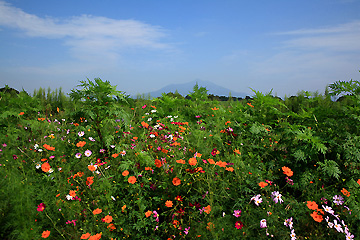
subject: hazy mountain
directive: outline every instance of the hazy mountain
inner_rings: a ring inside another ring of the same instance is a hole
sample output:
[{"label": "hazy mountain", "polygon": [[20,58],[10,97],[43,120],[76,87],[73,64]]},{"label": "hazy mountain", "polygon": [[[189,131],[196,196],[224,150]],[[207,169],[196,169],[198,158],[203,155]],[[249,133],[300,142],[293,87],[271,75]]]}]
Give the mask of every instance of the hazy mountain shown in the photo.
[{"label": "hazy mountain", "polygon": [[190,93],[193,89],[193,88],[197,82],[199,87],[204,87],[208,90],[208,94],[211,94],[219,96],[228,96],[230,92],[233,97],[240,97],[244,98],[249,95],[248,93],[240,92],[233,91],[231,90],[215,84],[209,81],[199,80],[195,80],[190,82],[179,84],[170,84],[156,91],[145,93],[145,96],[148,96],[150,94],[151,97],[160,97],[162,93],[167,93],[171,92],[175,93],[176,90],[184,97]]}]

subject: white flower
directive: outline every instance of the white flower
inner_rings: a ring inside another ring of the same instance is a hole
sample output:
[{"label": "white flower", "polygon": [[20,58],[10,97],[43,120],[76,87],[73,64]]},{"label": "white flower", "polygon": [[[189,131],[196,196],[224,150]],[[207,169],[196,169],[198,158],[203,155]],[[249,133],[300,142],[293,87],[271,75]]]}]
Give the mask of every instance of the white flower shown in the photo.
[{"label": "white flower", "polygon": [[151,110],[152,113],[154,113],[158,110],[153,109],[155,110]]},{"label": "white flower", "polygon": [[69,200],[73,200],[73,197],[72,196],[68,194],[67,196],[66,194],[66,199]]},{"label": "white flower", "polygon": [[112,200],[115,201],[116,201],[115,197],[113,196],[111,196]]},{"label": "white flower", "polygon": [[322,205],[323,209],[327,212],[333,215],[334,213],[334,212],[331,207]]},{"label": "white flower", "polygon": [[148,118],[147,121],[151,121],[152,119],[153,118]]},{"label": "white flower", "polygon": [[156,136],[154,134],[150,134],[150,137],[153,138]]},{"label": "white flower", "polygon": [[80,137],[84,136],[84,131],[80,131],[82,132],[78,132],[78,136]]},{"label": "white flower", "polygon": [[37,144],[35,144],[34,147],[35,150],[38,149],[39,145]]},{"label": "white flower", "polygon": [[293,240],[294,237],[296,240],[296,235],[294,231],[294,229],[292,229],[290,236]]},{"label": "white flower", "polygon": [[44,151],[42,149],[38,149],[39,153],[40,152]]},{"label": "white flower", "polygon": [[41,168],[41,164],[39,163],[36,164],[36,169],[37,169]]},{"label": "white flower", "polygon": [[86,150],[84,154],[86,157],[87,157],[91,156],[92,152],[90,150]]},{"label": "white flower", "polygon": [[334,228],[339,232],[343,232],[343,230],[340,224],[337,223],[337,220],[334,220]]}]

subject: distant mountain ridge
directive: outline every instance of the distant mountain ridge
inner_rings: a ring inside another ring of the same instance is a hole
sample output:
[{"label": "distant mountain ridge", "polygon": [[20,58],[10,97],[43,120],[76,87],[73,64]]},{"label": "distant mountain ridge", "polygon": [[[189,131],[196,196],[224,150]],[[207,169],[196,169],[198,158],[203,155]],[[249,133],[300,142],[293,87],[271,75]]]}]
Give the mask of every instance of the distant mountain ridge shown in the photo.
[{"label": "distant mountain ridge", "polygon": [[228,89],[213,83],[209,81],[199,80],[196,80],[185,83],[177,84],[170,84],[156,91],[145,93],[145,97],[149,95],[149,93],[152,98],[161,97],[162,93],[168,93],[170,92],[175,93],[176,90],[184,97],[190,93],[188,92],[192,92],[193,88],[197,82],[199,87],[204,87],[208,90],[208,94],[211,94],[219,96],[229,96],[230,91],[232,97],[238,97],[245,98],[246,96],[250,96],[248,93],[232,91],[233,90]]}]

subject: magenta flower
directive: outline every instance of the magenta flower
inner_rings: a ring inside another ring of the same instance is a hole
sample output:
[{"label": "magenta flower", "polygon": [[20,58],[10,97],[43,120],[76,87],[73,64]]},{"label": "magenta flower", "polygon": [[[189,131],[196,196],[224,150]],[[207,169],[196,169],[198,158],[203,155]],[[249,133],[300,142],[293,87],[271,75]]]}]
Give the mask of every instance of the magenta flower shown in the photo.
[{"label": "magenta flower", "polygon": [[233,215],[238,218],[239,217],[241,216],[241,210],[234,210],[234,214]]},{"label": "magenta flower", "polygon": [[242,229],[243,227],[243,223],[241,221],[237,221],[236,223],[235,221],[235,228],[238,229]]},{"label": "magenta flower", "polygon": [[42,212],[45,208],[46,207],[44,203],[40,203],[37,207],[37,211],[38,211]]}]

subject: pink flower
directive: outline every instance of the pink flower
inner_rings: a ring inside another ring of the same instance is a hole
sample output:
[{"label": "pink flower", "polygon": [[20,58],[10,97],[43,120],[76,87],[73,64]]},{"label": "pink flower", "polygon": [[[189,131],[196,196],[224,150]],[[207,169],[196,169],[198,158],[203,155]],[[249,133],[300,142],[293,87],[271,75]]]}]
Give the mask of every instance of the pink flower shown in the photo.
[{"label": "pink flower", "polygon": [[45,204],[44,203],[40,203],[37,208],[37,212],[38,211],[42,212],[45,208]]},{"label": "pink flower", "polygon": [[146,108],[147,105],[143,105],[142,107],[143,109]]},{"label": "pink flower", "polygon": [[267,227],[266,223],[266,219],[262,219],[260,222],[260,228],[266,228]]},{"label": "pink flower", "polygon": [[241,215],[241,210],[234,210],[234,214],[232,214],[236,217],[240,217]]}]

